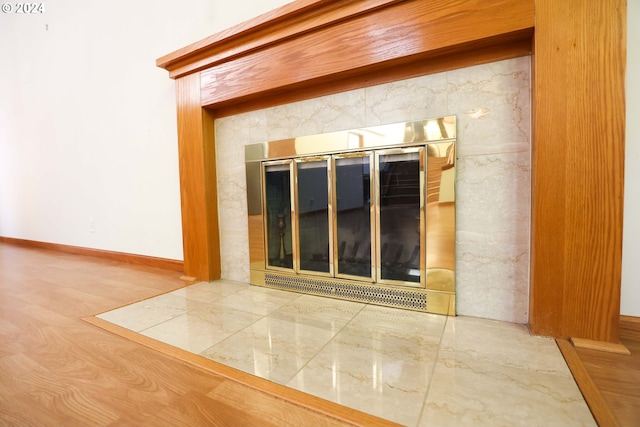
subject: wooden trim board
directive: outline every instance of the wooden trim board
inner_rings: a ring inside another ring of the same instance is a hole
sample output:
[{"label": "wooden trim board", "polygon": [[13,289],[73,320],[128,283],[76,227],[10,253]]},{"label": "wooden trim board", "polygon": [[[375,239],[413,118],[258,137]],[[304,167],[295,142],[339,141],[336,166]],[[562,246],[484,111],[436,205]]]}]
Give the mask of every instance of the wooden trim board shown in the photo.
[{"label": "wooden trim board", "polygon": [[599,426],[615,427],[622,426],[613,413],[580,359],[575,349],[568,340],[561,339],[557,339],[556,342],[580,390],[596,421]]},{"label": "wooden trim board", "polygon": [[640,317],[633,316],[621,315],[620,318],[620,339],[628,339],[638,341],[640,341]]},{"label": "wooden trim board", "polygon": [[631,354],[629,350],[621,343],[612,343],[592,340],[574,337],[573,336],[570,340],[574,347],[582,348],[601,351],[618,354],[629,355]]},{"label": "wooden trim board", "polygon": [[174,271],[182,272],[184,268],[183,261],[141,255],[118,252],[53,243],[6,237],[0,236],[0,242],[10,244],[26,247],[33,248],[52,250],[60,252],[78,255],[88,256],[133,264],[142,265]]},{"label": "wooden trim board", "polygon": [[213,115],[201,108],[200,79],[198,74],[192,74],[176,79],[177,120],[182,222],[182,231],[185,275],[195,277],[200,280],[208,281],[220,278],[220,246],[218,220],[217,184]]},{"label": "wooden trim board", "polygon": [[535,0],[535,34],[532,67],[532,159],[531,276],[529,318],[530,329],[534,334],[559,338],[582,337],[597,341],[617,343],[619,338],[620,292],[621,285],[625,123],[626,0],[591,1],[587,0]]}]

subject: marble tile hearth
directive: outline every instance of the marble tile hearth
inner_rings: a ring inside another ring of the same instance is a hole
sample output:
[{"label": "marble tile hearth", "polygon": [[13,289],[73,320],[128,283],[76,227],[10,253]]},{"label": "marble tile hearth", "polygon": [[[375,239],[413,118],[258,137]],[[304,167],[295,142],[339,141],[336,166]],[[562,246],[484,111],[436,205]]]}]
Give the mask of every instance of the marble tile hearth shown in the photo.
[{"label": "marble tile hearth", "polygon": [[530,336],[525,325],[462,316],[450,317],[318,297],[252,286],[245,283],[221,280],[210,283],[203,282],[101,314],[96,317],[149,337],[257,376],[340,404],[409,426],[500,426],[531,425],[596,426],[595,422],[554,340]]}]

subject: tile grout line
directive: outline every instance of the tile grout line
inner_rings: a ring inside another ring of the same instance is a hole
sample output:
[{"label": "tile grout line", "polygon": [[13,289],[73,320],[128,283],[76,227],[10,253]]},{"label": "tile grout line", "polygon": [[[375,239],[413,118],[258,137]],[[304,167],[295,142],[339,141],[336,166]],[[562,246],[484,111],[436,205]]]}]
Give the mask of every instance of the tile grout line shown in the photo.
[{"label": "tile grout line", "polygon": [[427,402],[433,381],[433,376],[437,367],[439,360],[442,347],[442,342],[447,329],[448,324],[451,319],[451,316],[446,316],[442,331],[440,338],[438,342],[438,349],[436,353],[435,360],[432,368],[430,372],[428,384],[425,393],[422,405],[417,418],[415,426],[419,426],[425,411]]},{"label": "tile grout line", "polygon": [[[233,333],[198,353],[195,353],[202,357],[215,361],[215,360],[203,355],[207,351],[229,339],[236,336],[239,333],[245,330],[268,317],[272,313],[276,311],[282,307],[298,299],[303,294],[300,294],[294,298],[275,308],[268,313],[263,315],[262,314],[247,312],[246,313],[254,314],[261,317],[234,332]],[[238,369],[244,372],[257,376],[241,369]],[[244,312],[245,311],[233,308],[235,310]],[[251,289],[250,287],[246,289]]]},{"label": "tile grout line", "polygon": [[[300,369],[299,369],[289,378],[287,382],[282,384],[288,387],[294,388],[288,385],[302,370],[324,350],[346,327],[354,320],[356,316],[360,314],[369,304],[363,303],[359,303],[364,305],[351,317],[348,322],[343,325],[328,341],[316,351],[314,355],[305,362]],[[323,297],[318,297],[319,298],[325,298]]]}]

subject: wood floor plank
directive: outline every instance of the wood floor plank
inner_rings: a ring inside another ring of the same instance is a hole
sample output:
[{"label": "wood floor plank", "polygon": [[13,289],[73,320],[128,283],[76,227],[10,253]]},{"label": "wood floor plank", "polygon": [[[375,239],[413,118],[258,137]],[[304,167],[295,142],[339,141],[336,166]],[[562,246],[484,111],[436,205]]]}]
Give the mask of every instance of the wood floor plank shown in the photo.
[{"label": "wood floor plank", "polygon": [[337,420],[325,417],[313,412],[303,413],[301,412],[289,413],[285,407],[279,405],[275,406],[269,404],[268,395],[261,393],[254,389],[248,387],[244,389],[235,386],[233,382],[228,381],[223,383],[208,394],[209,398],[224,402],[230,406],[235,407],[239,406],[245,399],[250,398],[253,402],[258,402],[254,415],[260,419],[265,419],[270,420],[276,425],[278,425],[278,420],[286,419],[288,424],[292,426],[310,425],[317,426],[337,426],[342,424]]}]

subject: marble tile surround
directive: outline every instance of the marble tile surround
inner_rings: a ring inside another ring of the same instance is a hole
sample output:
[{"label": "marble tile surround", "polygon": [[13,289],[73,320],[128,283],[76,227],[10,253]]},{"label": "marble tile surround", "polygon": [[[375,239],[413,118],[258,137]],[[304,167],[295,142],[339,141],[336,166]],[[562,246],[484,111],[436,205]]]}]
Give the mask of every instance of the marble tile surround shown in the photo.
[{"label": "marble tile surround", "polygon": [[216,120],[217,166],[222,278],[244,282],[249,282],[249,268],[244,146],[253,143],[319,133],[456,114],[458,122],[458,130],[456,286],[458,314],[525,324],[528,320],[530,189],[530,57],[521,57],[342,93],[251,112]]},{"label": "marble tile surround", "polygon": [[553,339],[530,336],[525,325],[462,316],[450,317],[358,303],[257,287],[243,283],[221,280],[209,283],[203,282],[102,314],[98,317],[144,335],[246,372],[310,394],[408,426],[596,426],[595,422]]}]

